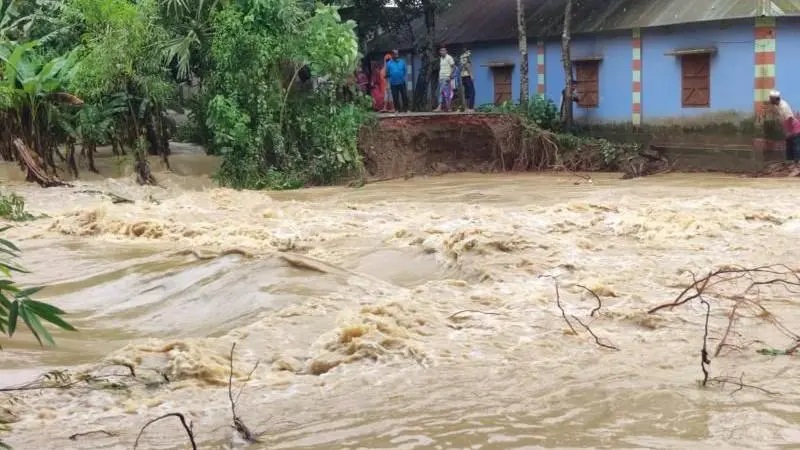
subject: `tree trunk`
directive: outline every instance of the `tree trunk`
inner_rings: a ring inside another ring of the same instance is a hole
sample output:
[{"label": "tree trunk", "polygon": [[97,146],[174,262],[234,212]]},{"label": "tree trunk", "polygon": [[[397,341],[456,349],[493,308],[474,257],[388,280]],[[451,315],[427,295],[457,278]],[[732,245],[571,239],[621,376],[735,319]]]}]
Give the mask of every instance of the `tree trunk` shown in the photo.
[{"label": "tree trunk", "polygon": [[526,21],[523,0],[517,0],[517,20],[518,30],[519,48],[521,60],[520,71],[520,103],[523,107],[527,107],[529,92],[529,65],[527,44]]},{"label": "tree trunk", "polygon": [[571,83],[572,79],[572,68],[570,46],[571,37],[570,34],[573,0],[567,0],[565,8],[565,12],[562,36],[562,59],[564,71],[565,87],[563,98],[562,116],[561,119],[565,129],[570,130],[573,120],[573,92]]},{"label": "tree trunk", "polygon": [[436,83],[433,79],[435,71],[432,70],[432,65],[435,60],[436,47],[435,38],[435,27],[436,9],[435,0],[422,0],[422,7],[426,29],[425,44],[424,52],[421,58],[421,65],[414,97],[415,109],[420,110],[427,110],[431,109],[431,100],[435,97]]},{"label": "tree trunk", "polygon": [[95,166],[94,159],[94,154],[96,151],[96,142],[89,140],[84,140],[82,146],[82,151],[84,155],[87,159],[88,166],[88,170],[94,173],[99,173]]},{"label": "tree trunk", "polygon": [[147,157],[146,145],[144,140],[140,140],[134,150],[135,159],[134,168],[135,172],[137,175],[137,183],[143,185],[157,185],[156,181],[151,171]]},{"label": "tree trunk", "polygon": [[79,175],[77,166],[75,158],[75,146],[74,142],[67,142],[67,149],[66,156],[68,169],[75,179],[77,179]]}]

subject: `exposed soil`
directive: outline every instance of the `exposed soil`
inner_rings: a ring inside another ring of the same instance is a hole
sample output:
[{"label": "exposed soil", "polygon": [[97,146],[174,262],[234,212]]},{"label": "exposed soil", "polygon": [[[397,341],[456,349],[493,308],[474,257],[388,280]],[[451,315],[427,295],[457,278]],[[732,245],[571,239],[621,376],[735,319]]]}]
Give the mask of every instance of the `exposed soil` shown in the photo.
[{"label": "exposed soil", "polygon": [[365,167],[370,178],[377,179],[408,177],[416,175],[435,175],[453,172],[494,172],[510,166],[519,147],[521,123],[514,117],[489,114],[426,114],[382,117],[378,127],[365,127],[361,132],[359,145],[364,156]]}]

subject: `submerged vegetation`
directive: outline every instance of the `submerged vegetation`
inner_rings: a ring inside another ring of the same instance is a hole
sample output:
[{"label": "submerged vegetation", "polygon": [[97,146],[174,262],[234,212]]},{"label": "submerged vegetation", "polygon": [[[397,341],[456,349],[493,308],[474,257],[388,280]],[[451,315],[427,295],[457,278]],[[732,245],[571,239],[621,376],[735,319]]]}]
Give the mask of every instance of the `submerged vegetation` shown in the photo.
[{"label": "submerged vegetation", "polygon": [[131,157],[139,183],[155,184],[147,156],[158,155],[164,167],[169,168],[169,139],[176,128],[167,111],[181,111],[180,90],[192,91],[189,116],[194,137],[224,159],[218,177],[221,184],[239,188],[291,187],[313,183],[329,183],[358,172],[362,164],[356,149],[357,130],[367,117],[366,108],[357,96],[344,95],[343,84],[356,67],[359,51],[352,22],[342,22],[335,8],[300,0],[204,0],[192,3],[179,0],[2,0],[0,7],[0,127],[4,137],[0,145],[0,158],[19,162],[27,172],[29,180],[48,186],[60,184],[57,162],[65,163],[72,177],[79,177],[79,165],[95,172],[94,158],[98,146],[110,145],[115,155]]},{"label": "submerged vegetation", "polygon": [[35,219],[37,217],[25,210],[25,202],[24,198],[12,192],[7,194],[0,192],[0,217],[10,221],[21,222]]}]

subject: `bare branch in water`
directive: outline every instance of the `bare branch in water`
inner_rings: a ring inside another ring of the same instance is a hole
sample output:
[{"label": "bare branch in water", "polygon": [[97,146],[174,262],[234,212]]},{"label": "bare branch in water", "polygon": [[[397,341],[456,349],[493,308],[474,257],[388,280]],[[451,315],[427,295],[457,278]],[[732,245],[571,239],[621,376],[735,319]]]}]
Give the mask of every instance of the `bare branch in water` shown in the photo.
[{"label": "bare branch in water", "polygon": [[152,424],[161,420],[171,417],[176,417],[180,420],[181,424],[186,432],[188,436],[192,449],[193,450],[197,450],[197,446],[195,441],[195,437],[193,431],[193,426],[191,423],[187,423],[186,419],[184,415],[180,413],[169,413],[151,420],[144,425],[137,436],[134,445],[134,450],[138,448],[139,441],[146,428]]},{"label": "bare branch in water", "polygon": [[714,356],[715,358],[718,357],[723,347],[731,345],[726,342],[733,328],[737,318],[737,310],[740,305],[741,304],[737,302],[732,308],[729,314],[729,320],[727,325],[726,330],[715,351]]},{"label": "bare branch in water", "polygon": [[593,290],[588,288],[588,287],[581,285],[575,285],[578,287],[583,289],[592,295],[596,300],[598,304],[596,308],[593,309],[590,314],[590,317],[594,317],[594,315],[598,312],[599,312],[602,307],[602,302],[600,298]]},{"label": "bare branch in water", "polygon": [[560,299],[559,285],[557,280],[554,279],[556,298],[556,304],[559,309],[564,320],[567,324],[571,330],[573,334],[577,335],[578,334],[571,322],[570,322],[562,305]]},{"label": "bare branch in water", "polygon": [[233,422],[233,427],[246,442],[251,443],[258,443],[259,441],[236,413],[236,406],[243,391],[259,364],[258,360],[249,373],[244,383],[237,394],[236,399],[234,399],[232,386],[233,382],[233,368],[236,343],[233,343],[230,352],[230,368],[228,390]]},{"label": "bare branch in water", "polygon": [[704,299],[701,296],[700,299],[701,303],[705,305],[707,310],[706,311],[704,331],[703,344],[701,350],[701,369],[703,373],[704,377],[702,382],[702,386],[705,387],[707,384],[709,377],[708,366],[711,362],[708,356],[707,345],[709,330],[710,308],[710,304]]},{"label": "bare branch in water", "polygon": [[[800,335],[789,329],[770,311],[762,303],[767,301],[759,298],[760,288],[768,286],[779,287],[791,294],[800,294],[800,275],[786,265],[778,264],[749,268],[728,266],[708,272],[706,276],[699,278],[692,272],[692,283],[683,289],[672,302],[666,303],[650,309],[648,313],[653,314],[665,309],[672,309],[697,299],[705,308],[704,334],[701,352],[701,369],[703,373],[702,385],[706,386],[710,380],[709,375],[710,355],[708,349],[709,327],[711,308],[710,303],[707,299],[713,294],[720,306],[726,302],[733,304],[727,315],[727,325],[721,339],[714,352],[714,357],[718,357],[726,346],[737,350],[743,347],[729,343],[731,336],[737,334],[735,329],[742,310],[749,310],[758,318],[768,323],[792,340],[792,346],[786,350],[764,349],[758,352],[770,356],[792,354],[800,348]],[[740,290],[734,294],[716,291],[712,293],[712,288],[724,285],[735,287],[738,285]]]},{"label": "bare branch in water", "polygon": [[[556,298],[556,304],[561,313],[562,317],[569,327],[573,334],[577,335],[578,333],[567,316],[566,312],[561,303],[559,284],[557,279],[554,277],[546,276],[553,279],[554,283]],[[588,325],[583,322],[576,316],[572,315],[572,319],[578,322],[594,339],[597,345],[601,347],[618,351],[621,349],[613,345],[607,344],[600,341],[599,337],[594,333]],[[591,290],[581,285],[576,285],[588,291],[595,296],[598,302],[598,306],[590,312],[590,316],[594,316],[602,307],[602,303],[598,295]]]},{"label": "bare branch in water", "polygon": [[471,313],[483,314],[488,315],[494,315],[498,316],[502,315],[501,313],[491,312],[487,312],[476,310],[463,310],[452,314],[448,317],[448,319],[452,319],[462,314]]},{"label": "bare branch in water", "polygon": [[747,384],[743,382],[744,374],[742,374],[738,379],[733,377],[725,376],[715,377],[710,379],[709,382],[717,383],[724,387],[725,384],[732,384],[738,387],[731,393],[732,395],[746,388],[755,390],[759,391],[768,395],[778,395],[779,393],[772,391],[766,389],[758,386]]},{"label": "bare branch in water", "polygon": [[75,441],[80,437],[89,436],[95,434],[103,434],[108,437],[116,437],[117,434],[100,429],[101,430],[96,430],[85,432],[78,433],[70,435],[68,439]]},{"label": "bare branch in water", "polygon": [[593,332],[589,326],[583,323],[580,319],[573,315],[572,318],[580,324],[594,339],[597,345],[601,347],[606,348],[617,351],[621,350],[619,348],[613,345],[605,344],[600,341],[597,335]]}]

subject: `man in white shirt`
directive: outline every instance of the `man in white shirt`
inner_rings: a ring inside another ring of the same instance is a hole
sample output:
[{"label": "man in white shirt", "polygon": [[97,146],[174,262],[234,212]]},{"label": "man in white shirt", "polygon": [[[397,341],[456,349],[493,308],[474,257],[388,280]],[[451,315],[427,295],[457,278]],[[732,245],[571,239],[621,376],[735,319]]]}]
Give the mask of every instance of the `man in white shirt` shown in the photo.
[{"label": "man in white shirt", "polygon": [[786,100],[782,99],[780,92],[776,90],[771,90],[769,97],[769,102],[772,107],[775,114],[779,117],[784,131],[786,141],[786,161],[793,161],[796,165],[800,160],[800,122],[791,107]]},{"label": "man in white shirt", "polygon": [[453,84],[452,86],[453,77],[455,73],[455,60],[449,55],[445,46],[442,46],[439,51],[440,57],[439,77],[438,90],[439,106],[433,111],[438,112],[444,110],[449,112],[451,104]]}]

